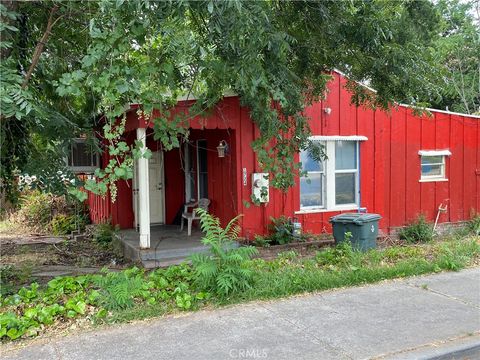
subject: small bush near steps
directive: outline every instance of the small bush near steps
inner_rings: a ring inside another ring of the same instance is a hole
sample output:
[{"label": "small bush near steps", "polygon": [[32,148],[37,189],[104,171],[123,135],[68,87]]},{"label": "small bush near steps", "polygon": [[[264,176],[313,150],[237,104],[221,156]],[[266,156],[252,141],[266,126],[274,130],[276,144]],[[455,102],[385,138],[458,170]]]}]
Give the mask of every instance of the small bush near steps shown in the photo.
[{"label": "small bush near steps", "polygon": [[99,244],[103,246],[108,246],[114,239],[117,236],[118,228],[112,225],[108,222],[104,223],[95,224],[92,236],[95,241]]},{"label": "small bush near steps", "polygon": [[192,265],[194,270],[195,278],[196,283],[201,287],[220,296],[227,296],[233,293],[245,290],[251,286],[253,275],[252,271],[248,265],[248,261],[258,252],[256,248],[252,246],[248,246],[236,247],[234,243],[238,236],[240,229],[237,224],[238,216],[231,220],[224,229],[220,225],[219,219],[209,214],[204,210],[198,208],[197,212],[200,216],[200,221],[202,230],[205,234],[201,241],[204,245],[208,246],[211,254],[204,254],[198,253],[191,256]]}]

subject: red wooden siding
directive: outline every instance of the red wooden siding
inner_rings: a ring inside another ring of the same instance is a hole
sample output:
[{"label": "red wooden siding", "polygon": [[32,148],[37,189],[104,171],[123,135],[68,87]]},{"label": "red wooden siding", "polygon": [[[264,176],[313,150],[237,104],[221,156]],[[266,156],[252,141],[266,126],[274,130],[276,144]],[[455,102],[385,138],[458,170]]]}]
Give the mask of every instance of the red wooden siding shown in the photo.
[{"label": "red wooden siding", "polygon": [[[448,212],[440,215],[440,222],[455,222],[468,219],[473,211],[480,212],[480,118],[437,111],[432,111],[432,117],[414,115],[407,107],[399,106],[387,112],[355,107],[350,101],[350,95],[344,87],[346,81],[339,74],[334,74],[325,99],[306,108],[304,112],[309,118],[313,135],[363,135],[369,139],[360,143],[360,185],[361,193],[360,206],[366,208],[368,212],[382,214],[380,226],[385,232],[414,220],[420,214],[424,214],[429,220],[433,220],[440,204],[448,204]],[[298,184],[285,193],[270,187],[270,202],[259,206],[249,205],[252,187],[251,180],[252,173],[262,171],[257,162],[251,144],[258,134],[258,130],[250,118],[248,109],[241,107],[237,97],[224,98],[210,114],[204,117],[196,117],[190,121],[190,140],[207,139],[208,189],[212,212],[220,217],[223,224],[238,214],[244,214],[240,221],[244,236],[251,239],[257,234],[265,234],[271,217],[285,216],[298,218],[307,232],[319,233],[332,231],[328,219],[339,212],[300,212],[300,190]],[[179,160],[182,150],[177,149],[165,153],[166,219],[168,223],[172,221],[184,202],[185,186],[184,175]],[[92,220],[108,217],[130,228],[133,222],[131,187],[125,184],[119,190],[121,201],[111,205],[90,195]],[[430,182],[419,182],[421,174],[419,150],[435,150],[449,149],[453,155],[446,157],[446,181]],[[139,118],[136,108],[127,115],[127,129],[151,126]],[[216,147],[220,140],[227,140],[231,151],[225,158],[217,158]],[[183,101],[176,107],[175,112],[187,112],[192,101]],[[147,145],[154,150],[155,145],[150,139]],[[133,140],[135,131],[131,131],[129,141]],[[331,113],[327,115],[326,108],[331,108]],[[244,183],[244,168],[247,176]]]},{"label": "red wooden siding", "polygon": [[88,202],[90,218],[92,222],[97,224],[106,222],[110,220],[110,213],[111,215],[110,205],[111,203],[108,197],[102,197],[89,192],[88,197],[87,203]]},{"label": "red wooden siding", "polygon": [[[236,182],[236,163],[235,159],[236,155],[235,130],[192,130],[189,138],[193,143],[197,140],[206,140],[207,152],[208,197],[211,201],[209,211],[218,217],[224,226],[234,217],[238,214],[236,193],[237,189]],[[218,158],[218,153],[216,148],[222,140],[226,141],[230,150],[223,158]]]},{"label": "red wooden siding", "polygon": [[[435,145],[437,149],[451,149],[450,144],[450,118],[448,114],[434,113],[436,126],[435,131]],[[451,221],[450,216],[451,209],[450,202],[450,186],[446,186],[442,183],[435,183],[435,204],[439,204],[442,203],[447,206],[447,211],[441,215],[444,221]],[[446,157],[446,178],[451,179],[450,157]]]}]

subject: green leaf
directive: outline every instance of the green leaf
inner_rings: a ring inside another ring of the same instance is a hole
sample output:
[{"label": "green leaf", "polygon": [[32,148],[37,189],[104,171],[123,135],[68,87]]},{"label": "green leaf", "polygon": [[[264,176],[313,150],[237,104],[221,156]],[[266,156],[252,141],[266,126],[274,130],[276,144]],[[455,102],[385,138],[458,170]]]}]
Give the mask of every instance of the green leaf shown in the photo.
[{"label": "green leaf", "polygon": [[101,309],[95,314],[96,318],[105,318],[108,314],[107,310],[103,308]]},{"label": "green leaf", "polygon": [[123,178],[125,177],[127,173],[125,169],[121,167],[116,167],[114,171],[116,176],[120,177],[118,178]]},{"label": "green leaf", "polygon": [[24,334],[24,331],[20,330],[16,328],[12,328],[8,330],[6,334],[11,340],[14,340],[20,337]]},{"label": "green leaf", "polygon": [[149,149],[145,149],[143,155],[144,158],[149,159],[152,157],[152,151]]}]

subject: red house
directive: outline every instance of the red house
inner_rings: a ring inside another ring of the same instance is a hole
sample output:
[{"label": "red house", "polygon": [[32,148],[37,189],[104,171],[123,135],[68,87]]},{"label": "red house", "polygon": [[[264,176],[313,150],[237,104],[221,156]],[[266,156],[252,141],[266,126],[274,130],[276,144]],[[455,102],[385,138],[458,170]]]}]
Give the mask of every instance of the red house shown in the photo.
[{"label": "red house", "polygon": [[[476,212],[480,212],[480,117],[431,109],[432,116],[415,116],[407,106],[400,105],[388,112],[357,107],[351,104],[351,95],[344,87],[346,81],[339,73],[334,73],[325,99],[306,108],[305,113],[310,117],[313,140],[325,144],[328,159],[320,163],[312,160],[307,152],[297,155],[310,180],[298,179],[297,184],[286,193],[270,187],[267,201],[258,206],[246,206],[245,201],[250,201],[252,192],[252,179],[263,179],[255,154],[250,145],[259,133],[249,116],[249,109],[240,106],[238,97],[225,97],[208,117],[193,119],[190,123],[189,143],[170,151],[160,151],[160,144],[153,140],[153,129],[138,116],[134,108],[127,114],[126,139],[132,143],[136,138],[144,141],[154,154],[152,158],[139,160],[133,181],[119,183],[116,203],[90,193],[89,200],[91,218],[95,223],[110,218],[123,229],[140,227],[140,246],[149,248],[150,224],[172,224],[182,211],[184,204],[192,199],[209,198],[210,204],[209,211],[219,217],[224,224],[239,213],[244,215],[240,220],[243,238],[251,239],[257,234],[266,234],[271,217],[285,216],[298,218],[304,232],[320,233],[332,231],[328,219],[341,212],[364,211],[381,214],[380,230],[386,233],[415,219],[419,214],[423,214],[430,220],[434,220],[440,205],[447,206],[447,211],[440,214],[439,222],[460,222],[468,219]],[[226,144],[228,148],[224,157],[219,157],[217,146]],[[189,107],[192,101],[178,101],[178,111]],[[108,160],[108,154],[104,154],[102,161],[104,166]]]}]

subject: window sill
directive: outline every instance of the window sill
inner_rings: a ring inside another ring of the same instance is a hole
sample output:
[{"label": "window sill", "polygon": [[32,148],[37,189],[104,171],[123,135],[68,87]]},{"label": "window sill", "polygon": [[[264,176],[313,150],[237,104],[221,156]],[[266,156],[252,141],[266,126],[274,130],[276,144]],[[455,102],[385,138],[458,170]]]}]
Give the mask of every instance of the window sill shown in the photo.
[{"label": "window sill", "polygon": [[302,209],[293,213],[295,214],[303,214],[320,213],[331,212],[346,211],[357,210],[360,208],[356,205],[350,205],[352,206],[347,206],[331,208],[322,208]]},{"label": "window sill", "polygon": [[69,170],[73,173],[75,174],[82,173],[89,173],[94,174],[92,173],[96,172],[94,171],[100,167],[95,166],[91,167],[87,166],[83,167],[77,166],[79,167],[69,166]]},{"label": "window sill", "polygon": [[422,183],[425,182],[448,182],[448,179],[442,178],[430,178],[432,179],[424,178],[426,179],[421,179],[418,181]]}]

